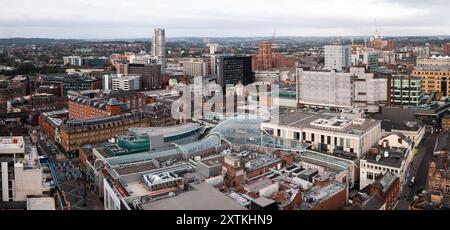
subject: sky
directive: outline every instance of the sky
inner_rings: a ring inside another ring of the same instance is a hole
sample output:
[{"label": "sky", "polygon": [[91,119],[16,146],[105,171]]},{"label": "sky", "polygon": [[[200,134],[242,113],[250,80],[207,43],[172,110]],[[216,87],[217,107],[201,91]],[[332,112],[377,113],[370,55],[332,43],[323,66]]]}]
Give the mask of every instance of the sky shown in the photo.
[{"label": "sky", "polygon": [[373,35],[377,27],[382,35],[397,36],[450,35],[450,2],[446,0],[270,0],[120,0],[0,0],[0,37],[67,38],[95,39],[150,38],[154,27],[166,28],[166,37],[248,37],[271,36],[275,31],[277,36],[364,36]]}]

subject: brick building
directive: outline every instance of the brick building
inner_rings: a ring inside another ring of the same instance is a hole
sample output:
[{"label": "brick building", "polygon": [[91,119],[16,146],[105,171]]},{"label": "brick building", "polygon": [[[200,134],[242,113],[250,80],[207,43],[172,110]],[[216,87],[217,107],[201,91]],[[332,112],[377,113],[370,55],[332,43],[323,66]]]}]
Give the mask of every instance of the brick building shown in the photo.
[{"label": "brick building", "polygon": [[386,173],[386,174],[374,183],[370,185],[369,184],[368,193],[370,195],[377,195],[384,201],[384,205],[386,210],[393,210],[398,199],[399,199],[400,195],[400,181],[398,177],[389,172]]},{"label": "brick building", "polygon": [[118,101],[116,98],[112,98],[107,101],[100,99],[91,98],[84,96],[68,95],[68,101],[69,119],[89,119],[107,116],[113,116],[122,114],[130,111],[127,105]]},{"label": "brick building", "polygon": [[436,150],[434,154],[434,157],[430,163],[429,167],[428,176],[428,188],[429,192],[441,192],[446,195],[450,195],[450,161],[448,153],[448,147],[449,149],[448,143],[450,143],[450,135],[446,134],[438,137],[438,142],[436,146]]},{"label": "brick building", "polygon": [[42,132],[47,136],[47,140],[51,141],[50,142],[54,143],[58,142],[59,138],[60,138],[59,133],[59,128],[62,124],[63,120],[68,118],[68,110],[59,110],[61,111],[56,111],[44,113],[40,114],[38,121],[39,126]]},{"label": "brick building", "polygon": [[61,144],[65,152],[78,151],[83,144],[94,144],[109,141],[107,140],[118,135],[125,135],[128,131],[129,128],[138,127],[147,127],[149,124],[149,118],[142,112],[134,112],[120,115],[84,120],[78,120],[68,121],[61,125],[60,131],[61,135]]}]

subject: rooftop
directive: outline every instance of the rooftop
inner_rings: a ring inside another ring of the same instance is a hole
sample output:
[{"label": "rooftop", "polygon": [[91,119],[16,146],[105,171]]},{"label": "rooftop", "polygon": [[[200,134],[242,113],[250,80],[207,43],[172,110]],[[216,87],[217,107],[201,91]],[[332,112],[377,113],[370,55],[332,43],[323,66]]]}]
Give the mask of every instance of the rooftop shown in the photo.
[{"label": "rooftop", "polygon": [[325,130],[326,131],[344,133],[358,135],[363,135],[366,131],[380,123],[380,121],[369,119],[359,118],[357,114],[351,114],[341,115],[330,113],[317,113],[298,111],[293,112],[289,112],[279,115],[279,125],[294,128],[305,128]]},{"label": "rooftop", "polygon": [[307,208],[308,209],[312,208],[316,205],[332,197],[338,193],[346,189],[345,185],[335,181],[333,181],[327,185],[323,187],[313,187],[309,192],[305,194],[304,201],[302,204],[305,204]]},{"label": "rooftop", "polygon": [[407,156],[406,157],[407,151],[407,149],[403,148],[397,148],[393,147],[387,148],[383,148],[380,146],[375,146],[377,147],[373,147],[372,152],[368,153],[361,159],[366,161],[369,163],[380,165],[388,166],[389,167],[400,168],[403,161]]},{"label": "rooftop", "polygon": [[144,210],[247,210],[229,197],[217,190],[213,187],[205,183],[200,184],[192,184],[193,190],[181,193],[177,195],[141,205]]},{"label": "rooftop", "polygon": [[24,138],[21,136],[15,136],[11,137],[0,137],[0,154],[24,153],[25,151],[25,147]]},{"label": "rooftop", "polygon": [[27,210],[55,210],[55,202],[54,198],[50,197],[41,197],[39,198],[27,198]]}]

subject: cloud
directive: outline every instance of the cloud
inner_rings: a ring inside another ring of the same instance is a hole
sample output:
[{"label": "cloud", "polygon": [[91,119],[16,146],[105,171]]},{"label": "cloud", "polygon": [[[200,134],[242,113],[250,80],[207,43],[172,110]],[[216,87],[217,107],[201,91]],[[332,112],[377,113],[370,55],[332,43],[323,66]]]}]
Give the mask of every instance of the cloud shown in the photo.
[{"label": "cloud", "polygon": [[417,35],[450,34],[450,18],[446,16],[450,9],[450,4],[443,0],[420,1],[396,0],[395,2],[387,0],[323,0],[319,1],[309,0],[282,0],[272,1],[250,0],[229,0],[225,1],[195,0],[186,1],[180,0],[120,0],[79,0],[75,1],[63,0],[56,1],[50,0],[1,0],[0,5],[0,37],[19,36],[34,37],[81,38],[118,38],[149,37],[153,27],[165,27],[168,37],[188,36],[269,36],[276,27],[279,35],[302,36],[320,35],[324,36],[372,34],[376,24],[386,35]]}]

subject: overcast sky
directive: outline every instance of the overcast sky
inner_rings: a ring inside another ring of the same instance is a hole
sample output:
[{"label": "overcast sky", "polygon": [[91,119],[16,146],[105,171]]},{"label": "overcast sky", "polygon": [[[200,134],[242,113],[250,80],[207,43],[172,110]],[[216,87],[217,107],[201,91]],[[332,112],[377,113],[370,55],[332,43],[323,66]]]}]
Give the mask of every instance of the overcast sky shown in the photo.
[{"label": "overcast sky", "polygon": [[166,36],[173,37],[192,36],[196,37],[217,36],[237,36],[241,37],[254,36],[271,36],[275,29],[278,36],[357,36],[374,34],[376,24],[383,35],[450,35],[450,2],[446,0],[269,0],[121,0],[0,0],[0,37],[84,38],[140,38],[151,37],[152,28],[161,27],[166,29]]}]

